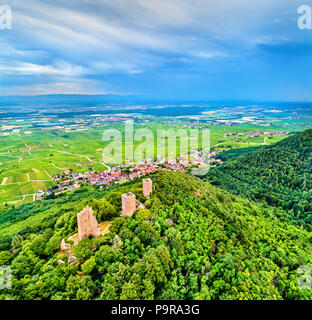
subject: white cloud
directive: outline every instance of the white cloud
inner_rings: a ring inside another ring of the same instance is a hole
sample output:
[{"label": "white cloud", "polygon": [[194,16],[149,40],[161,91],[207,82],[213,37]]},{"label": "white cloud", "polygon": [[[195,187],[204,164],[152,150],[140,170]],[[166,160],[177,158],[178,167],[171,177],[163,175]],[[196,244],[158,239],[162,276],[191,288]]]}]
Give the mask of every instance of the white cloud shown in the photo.
[{"label": "white cloud", "polygon": [[[56,0],[52,2],[47,0],[11,0],[10,5],[13,11],[13,30],[6,36],[0,49],[0,72],[10,77],[25,75],[30,77],[40,75],[52,78],[59,76],[85,79],[86,76],[105,76],[113,73],[136,74],[169,67],[171,61],[199,65],[209,62],[214,59],[235,59],[239,56],[257,49],[258,44],[276,44],[294,39],[295,27],[293,32],[288,19],[296,17],[296,10],[292,12],[290,8],[296,8],[303,0],[263,0],[257,3],[249,0],[103,0],[82,0],[70,1]],[[52,90],[50,86],[41,89]],[[53,82],[58,89],[58,82]]]},{"label": "white cloud", "polygon": [[[55,50],[67,60],[71,54],[74,59],[84,58],[88,60],[104,60],[119,57],[123,54],[127,57],[129,64],[135,64],[130,59],[135,59],[136,69],[143,69],[135,57],[138,53],[145,51],[151,56],[157,56],[159,52],[171,54],[188,55],[192,56],[194,51],[223,52],[236,44],[242,47],[249,47],[255,37],[267,37],[271,35],[254,30],[262,25],[269,24],[283,13],[276,9],[284,7],[280,4],[289,1],[279,0],[275,2],[264,0],[256,5],[248,0],[219,1],[205,0],[134,0],[130,2],[126,0],[78,1],[71,5],[59,0],[53,2],[34,0],[13,0],[15,30],[35,46],[41,46],[43,50]],[[225,41],[227,48],[222,48]]]},{"label": "white cloud", "polygon": [[63,61],[56,61],[54,65],[40,65],[26,62],[16,61],[11,61],[9,64],[0,63],[0,70],[5,74],[12,74],[35,75],[50,75],[73,76],[81,76],[87,74],[87,70],[81,66],[73,65],[67,62]]},{"label": "white cloud", "polygon": [[220,57],[224,58],[228,56],[227,54],[221,52],[213,51],[200,51],[198,52],[193,52],[192,55],[197,58],[204,59],[213,59],[219,57]]},{"label": "white cloud", "polygon": [[100,88],[103,87],[103,83],[99,83],[98,81],[88,79],[66,78],[59,81],[54,81],[47,83],[43,83],[27,85],[19,86],[12,86],[5,88],[0,88],[0,95],[30,95],[53,94],[101,94],[114,93]]}]

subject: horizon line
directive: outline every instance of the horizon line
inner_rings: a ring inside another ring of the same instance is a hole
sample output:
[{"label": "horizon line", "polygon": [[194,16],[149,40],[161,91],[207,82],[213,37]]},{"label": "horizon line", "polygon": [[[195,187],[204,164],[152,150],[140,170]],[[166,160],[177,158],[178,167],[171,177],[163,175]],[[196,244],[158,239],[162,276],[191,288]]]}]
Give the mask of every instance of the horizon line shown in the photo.
[{"label": "horizon line", "polygon": [[223,98],[216,99],[212,99],[206,98],[198,99],[186,98],[182,99],[176,98],[170,98],[166,97],[162,98],[158,98],[152,97],[146,94],[125,94],[103,93],[98,93],[94,94],[92,93],[88,94],[84,93],[80,94],[80,93],[54,93],[50,94],[46,94],[26,95],[0,95],[1,98],[33,98],[40,97],[71,96],[97,97],[104,96],[128,97],[148,99],[152,101],[166,101],[195,102],[246,102],[269,103],[312,103],[312,100],[284,100],[250,99],[243,99],[245,98],[240,99],[234,98],[236,99],[221,99]]}]

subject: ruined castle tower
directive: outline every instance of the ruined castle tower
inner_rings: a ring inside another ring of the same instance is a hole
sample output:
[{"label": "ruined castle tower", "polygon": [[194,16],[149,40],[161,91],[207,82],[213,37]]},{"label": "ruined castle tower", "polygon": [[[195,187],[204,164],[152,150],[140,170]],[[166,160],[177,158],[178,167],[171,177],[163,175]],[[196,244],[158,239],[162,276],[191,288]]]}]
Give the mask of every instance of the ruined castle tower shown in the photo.
[{"label": "ruined castle tower", "polygon": [[152,184],[152,180],[150,179],[143,179],[143,194],[145,197],[149,197],[152,192],[153,187]]},{"label": "ruined castle tower", "polygon": [[121,216],[131,216],[135,213],[136,209],[136,197],[133,193],[129,192],[127,194],[123,194],[122,197],[122,211]]},{"label": "ruined castle tower", "polygon": [[79,241],[90,236],[95,237],[100,237],[100,231],[97,220],[93,213],[93,209],[90,207],[86,207],[81,212],[77,214],[78,228],[78,235]]}]

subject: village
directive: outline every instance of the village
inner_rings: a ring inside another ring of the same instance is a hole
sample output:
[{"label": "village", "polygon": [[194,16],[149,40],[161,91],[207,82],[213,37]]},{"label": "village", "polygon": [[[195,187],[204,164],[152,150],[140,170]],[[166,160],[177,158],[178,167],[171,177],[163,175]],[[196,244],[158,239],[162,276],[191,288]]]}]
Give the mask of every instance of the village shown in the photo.
[{"label": "village", "polygon": [[238,132],[226,133],[225,132],[224,137],[235,136],[244,136],[252,138],[252,137],[265,136],[284,136],[289,134],[289,132],[277,131],[252,131],[248,132]]},{"label": "village", "polygon": [[55,175],[52,178],[56,185],[52,187],[50,187],[48,191],[40,190],[34,195],[34,201],[42,201],[46,195],[51,195],[53,191],[55,194],[59,193],[77,190],[82,184],[90,184],[101,188],[115,184],[121,184],[134,179],[139,178],[158,171],[173,171],[183,173],[190,172],[193,167],[203,167],[207,165],[212,167],[224,163],[221,159],[214,158],[223,150],[215,150],[210,153],[210,157],[207,164],[207,159],[197,151],[197,152],[191,155],[190,160],[186,159],[185,157],[169,159],[163,159],[158,154],[157,160],[152,162],[151,159],[144,161],[140,161],[135,164],[129,163],[116,165],[105,171],[97,172],[87,172],[81,173],[75,172],[71,169],[63,171],[62,173]]},{"label": "village", "polygon": [[[145,162],[141,161],[133,165],[122,164],[114,166],[109,170],[101,172],[92,172],[78,173],[67,170],[60,174],[54,176],[53,179],[58,185],[54,187],[54,191],[74,190],[78,188],[79,185],[87,183],[98,186],[111,185],[117,183],[121,183],[153,173],[157,171],[174,171],[184,173],[189,169],[196,166],[201,167],[205,165],[204,158],[200,156],[197,156],[191,161],[184,159],[166,159],[162,160],[159,158],[154,162]],[[218,159],[212,158],[210,162],[222,162]]]},{"label": "village", "polygon": [[77,189],[79,185],[87,183],[98,186],[111,185],[117,183],[123,183],[129,180],[132,180],[160,170],[165,170],[181,172],[186,172],[186,168],[190,167],[193,165],[187,161],[182,161],[178,162],[171,160],[166,160],[164,161],[157,161],[153,163],[144,162],[132,165],[123,164],[114,166],[109,170],[95,173],[95,172],[76,173],[69,170],[53,177],[53,180],[58,183],[56,190],[62,191],[66,190],[73,190]]}]

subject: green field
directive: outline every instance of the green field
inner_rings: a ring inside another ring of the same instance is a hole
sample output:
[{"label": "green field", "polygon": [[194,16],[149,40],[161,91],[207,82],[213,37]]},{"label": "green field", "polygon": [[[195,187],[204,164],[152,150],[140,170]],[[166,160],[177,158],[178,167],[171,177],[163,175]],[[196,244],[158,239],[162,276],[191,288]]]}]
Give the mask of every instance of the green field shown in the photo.
[{"label": "green field", "polygon": [[[7,203],[18,205],[33,201],[36,193],[41,189],[45,191],[56,183],[52,179],[53,175],[70,169],[75,172],[98,171],[105,171],[109,167],[101,161],[103,149],[109,142],[102,142],[102,133],[107,129],[117,129],[124,133],[124,126],[122,122],[80,125],[70,129],[62,124],[51,127],[38,127],[33,125],[38,119],[26,119],[22,120],[10,119],[2,122],[3,127],[0,132],[0,204]],[[285,136],[260,136],[256,137],[236,136],[225,137],[225,133],[256,131],[254,130],[269,131],[301,131],[310,125],[311,118],[299,124],[283,120],[278,117],[270,118],[270,126],[264,126],[242,122],[238,125],[233,126],[223,125],[206,125],[205,128],[210,129],[211,135],[210,144],[213,150],[227,150],[241,148],[255,147],[274,143],[285,138]],[[154,153],[157,154],[156,139],[158,129],[184,129],[179,125],[187,123],[188,119],[193,119],[194,117],[158,117],[152,118],[148,117],[143,123],[134,123],[134,132],[139,129],[148,128],[153,132],[154,139]],[[213,119],[213,115],[202,115],[195,118],[205,121]],[[53,122],[58,121],[53,118],[43,118],[43,122]],[[134,142],[134,150],[141,142]],[[179,144],[176,150],[179,154]],[[181,141],[182,145],[188,141]],[[124,149],[120,150],[124,155]]]},{"label": "green field", "polygon": [[48,130],[38,129],[32,131],[32,135],[20,133],[18,139],[15,133],[1,137],[0,154],[0,203],[7,202],[14,204],[20,204],[23,202],[29,202],[32,197],[37,191],[41,189],[45,191],[54,184],[52,176],[63,171],[71,169],[76,172],[83,172],[93,170],[98,171],[107,169],[107,166],[101,162],[101,151],[97,149],[103,148],[100,133],[95,130],[90,130],[93,132],[70,133],[66,133],[62,130]]}]

